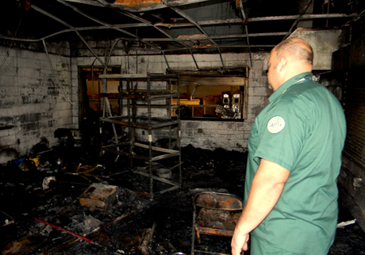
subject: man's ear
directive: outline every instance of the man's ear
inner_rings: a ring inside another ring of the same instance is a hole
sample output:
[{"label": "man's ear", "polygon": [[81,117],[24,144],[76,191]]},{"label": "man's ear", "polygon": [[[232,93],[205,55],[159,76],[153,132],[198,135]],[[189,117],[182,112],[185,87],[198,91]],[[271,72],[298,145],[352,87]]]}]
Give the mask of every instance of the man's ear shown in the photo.
[{"label": "man's ear", "polygon": [[287,64],[287,60],[286,57],[281,57],[279,62],[278,64],[278,68],[281,73],[285,68]]}]

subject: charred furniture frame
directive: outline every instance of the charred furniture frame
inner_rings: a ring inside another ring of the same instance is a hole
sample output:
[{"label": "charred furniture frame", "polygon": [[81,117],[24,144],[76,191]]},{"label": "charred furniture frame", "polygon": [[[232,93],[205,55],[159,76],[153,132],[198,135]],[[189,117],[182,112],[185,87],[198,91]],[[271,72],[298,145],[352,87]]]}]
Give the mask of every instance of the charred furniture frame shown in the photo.
[{"label": "charred furniture frame", "polygon": [[196,236],[199,244],[201,243],[200,236],[202,234],[225,236],[232,236],[236,225],[242,212],[243,207],[242,200],[235,195],[227,193],[205,192],[197,193],[193,198],[193,216],[192,239],[191,254],[198,253],[221,254],[205,250],[199,250],[195,249],[195,236]]},{"label": "charred furniture frame", "polygon": [[[150,186],[149,195],[152,201],[154,196],[153,183],[154,180],[162,182],[171,185],[171,187],[158,192],[163,193],[177,189],[181,187],[182,175],[181,169],[180,126],[180,116],[179,112],[180,98],[180,89],[178,79],[178,75],[174,74],[146,73],[148,74],[104,74],[99,76],[102,81],[102,87],[100,96],[102,101],[103,111],[101,121],[112,124],[114,135],[114,143],[103,146],[101,150],[113,153],[118,154],[116,161],[120,155],[126,156],[131,159],[131,164],[133,164],[133,159],[139,159],[148,162],[148,173],[135,170],[132,172],[148,177]],[[170,169],[179,168],[179,182],[174,182],[165,178],[160,177],[153,175],[153,162],[175,156],[179,157],[179,163]],[[167,148],[152,146],[153,137],[153,130],[165,128],[169,129],[169,143]],[[115,125],[120,125],[128,128],[127,142],[120,142],[118,136]],[[148,130],[148,144],[141,143],[136,141],[136,129]],[[118,93],[108,93],[107,86],[107,79],[119,80]],[[113,116],[110,105],[109,99],[119,99],[119,116]],[[153,117],[153,110],[156,109],[167,109],[166,113],[166,117],[161,117],[161,113],[158,117]],[[176,129],[176,144],[178,149],[171,149],[172,135],[172,129]],[[176,118],[171,119],[171,109],[177,108],[178,113]],[[147,117],[139,114],[138,109],[147,108]],[[137,147],[144,152],[140,156],[132,150]],[[138,89],[138,82],[145,84],[146,88]],[[177,99],[177,105],[172,106],[172,97]],[[154,82],[158,82],[157,89],[152,87]],[[154,100],[159,100],[158,103],[153,103]]]}]

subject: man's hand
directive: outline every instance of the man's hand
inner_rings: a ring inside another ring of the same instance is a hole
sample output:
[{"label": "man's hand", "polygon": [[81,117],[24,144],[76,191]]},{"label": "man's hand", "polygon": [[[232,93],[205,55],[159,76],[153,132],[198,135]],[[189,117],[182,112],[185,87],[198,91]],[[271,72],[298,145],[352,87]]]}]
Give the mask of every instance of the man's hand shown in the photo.
[{"label": "man's hand", "polygon": [[242,250],[246,252],[248,248],[248,244],[247,243],[249,239],[249,234],[245,234],[239,233],[240,232],[236,229],[232,238],[231,245],[231,251],[232,255],[240,255]]},{"label": "man's hand", "polygon": [[249,237],[249,233],[257,227],[271,211],[277,202],[280,196],[286,182],[290,174],[290,172],[281,166],[275,163],[262,158],[258,169],[252,182],[251,188],[246,205],[238,222],[235,229],[231,244],[232,250],[232,255],[240,255],[242,250],[247,251],[247,244]]}]

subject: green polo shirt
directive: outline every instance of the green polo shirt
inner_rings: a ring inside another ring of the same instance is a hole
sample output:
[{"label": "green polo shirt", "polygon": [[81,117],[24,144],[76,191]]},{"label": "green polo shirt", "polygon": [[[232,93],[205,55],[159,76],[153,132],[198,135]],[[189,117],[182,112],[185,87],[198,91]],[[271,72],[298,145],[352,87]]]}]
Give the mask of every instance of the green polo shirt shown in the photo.
[{"label": "green polo shirt", "polygon": [[288,170],[290,174],[279,200],[271,212],[264,220],[252,233],[257,239],[263,239],[277,247],[295,253],[313,255],[326,254],[334,239],[337,221],[338,209],[338,193],[336,181],[341,165],[341,155],[346,133],[346,124],[343,110],[339,102],[326,88],[312,80],[311,72],[297,75],[280,86],[269,99],[270,103],[256,118],[250,132],[248,148],[249,149],[245,188],[245,202],[250,191],[252,180],[258,168],[261,158],[274,162]]}]

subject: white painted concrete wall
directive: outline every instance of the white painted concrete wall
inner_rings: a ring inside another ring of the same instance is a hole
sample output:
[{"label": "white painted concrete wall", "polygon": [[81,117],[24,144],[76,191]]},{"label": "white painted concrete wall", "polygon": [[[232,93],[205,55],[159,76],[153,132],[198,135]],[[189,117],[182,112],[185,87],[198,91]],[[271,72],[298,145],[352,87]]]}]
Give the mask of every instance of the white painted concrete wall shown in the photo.
[{"label": "white painted concrete wall", "polygon": [[[45,53],[21,49],[0,46],[0,117],[0,127],[7,126],[15,126],[10,129],[0,130],[0,151],[5,148],[12,148],[18,151],[22,155],[26,155],[35,144],[39,143],[41,137],[47,138],[51,146],[57,144],[57,138],[54,138],[54,132],[57,128],[68,127],[75,127],[74,123],[77,123],[77,111],[78,103],[77,90],[78,86],[75,82],[71,82],[71,77],[70,68],[71,62],[69,56],[69,48],[67,43],[48,45],[50,54],[51,64]],[[51,63],[55,71],[55,73],[52,72]],[[74,103],[73,107],[68,101],[69,100]]]},{"label": "white painted concrete wall", "polygon": [[[257,53],[253,55],[253,65],[249,72],[248,103],[248,111],[247,118],[243,122],[200,121],[181,120],[182,124],[181,128],[182,132],[182,147],[191,144],[195,147],[212,150],[218,147],[230,150],[235,150],[242,151],[242,148],[247,149],[247,143],[250,129],[256,116],[268,103],[268,98],[272,91],[268,89],[267,77],[262,74],[262,65],[264,60],[268,53]],[[168,67],[162,55],[141,55],[137,57],[131,53],[131,56],[115,56],[110,59],[110,65],[122,65],[122,73],[144,73],[151,72],[156,73],[165,72]],[[195,63],[190,55],[166,55],[170,68],[174,70],[195,70]],[[249,55],[245,53],[237,54],[223,54],[223,59],[224,63],[227,68],[233,68],[250,66],[250,62]],[[219,55],[215,54],[194,54],[196,60],[200,68],[220,68],[222,65]],[[91,65],[95,59],[94,57],[78,57],[73,60],[73,73],[77,73],[77,66],[84,66]],[[167,135],[169,130],[162,130],[154,133],[154,141]],[[147,132],[143,135],[141,129],[138,133],[140,140],[147,140]],[[74,78],[72,82],[77,82]]]},{"label": "white painted concrete wall", "polygon": [[[46,53],[0,46],[0,57],[1,61],[0,72],[0,126],[15,126],[10,129],[0,130],[0,155],[3,148],[12,148],[16,150],[22,155],[28,154],[33,146],[39,142],[41,137],[46,137],[49,141],[51,147],[59,142],[54,136],[54,131],[59,128],[77,128],[79,120],[78,111],[79,89],[78,78],[78,66],[91,66],[96,57],[91,57],[89,51],[85,57],[70,57],[70,49],[67,43],[47,44],[51,63],[48,59]],[[248,118],[242,122],[198,121],[182,120],[182,147],[191,144],[195,147],[212,150],[219,147],[229,150],[240,150],[247,147],[247,141],[250,129],[255,117],[264,107],[268,102],[267,98],[271,92],[267,88],[267,79],[262,74],[262,61],[267,56],[266,52],[258,54],[253,54],[253,66],[250,70],[249,75],[248,102]],[[120,55],[112,57],[109,64],[114,66],[121,65],[123,73],[165,72],[168,67],[162,55],[152,55],[126,56],[122,50],[117,50],[113,53]],[[190,55],[166,55],[171,69],[195,70],[195,64]],[[223,60],[226,68],[243,67],[250,66],[249,54],[223,54]],[[196,54],[195,58],[200,68],[217,68],[222,66],[219,56],[215,54]],[[154,140],[158,140],[169,131],[154,132]],[[142,141],[147,139],[147,131],[144,135],[141,130],[137,133]],[[101,65],[96,60],[95,65]],[[50,65],[54,67],[54,74]]]}]

